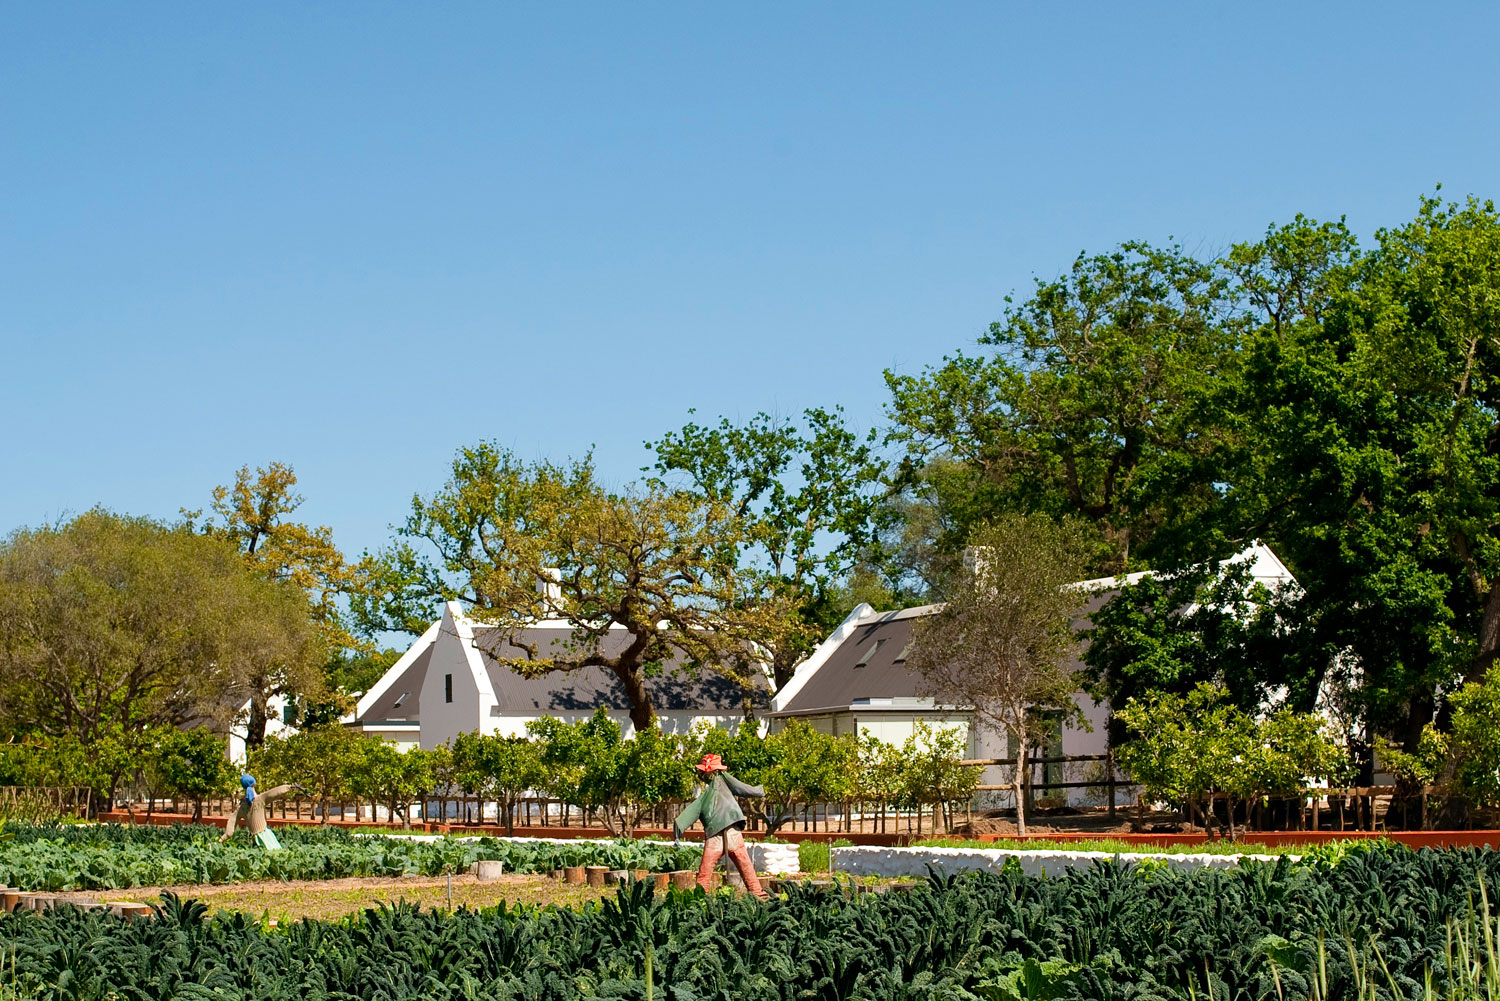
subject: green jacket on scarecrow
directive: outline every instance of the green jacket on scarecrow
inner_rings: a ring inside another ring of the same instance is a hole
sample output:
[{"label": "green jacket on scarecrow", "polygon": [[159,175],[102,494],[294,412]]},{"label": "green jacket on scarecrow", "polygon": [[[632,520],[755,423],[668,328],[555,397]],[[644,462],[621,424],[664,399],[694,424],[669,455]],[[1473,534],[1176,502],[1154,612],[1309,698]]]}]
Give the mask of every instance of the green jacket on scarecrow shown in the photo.
[{"label": "green jacket on scarecrow", "polygon": [[734,826],[743,824],[746,819],[736,797],[761,797],[765,795],[764,788],[744,784],[725,771],[711,773],[702,792],[674,821],[674,832],[679,839],[695,822],[702,821],[706,838],[711,838]]}]

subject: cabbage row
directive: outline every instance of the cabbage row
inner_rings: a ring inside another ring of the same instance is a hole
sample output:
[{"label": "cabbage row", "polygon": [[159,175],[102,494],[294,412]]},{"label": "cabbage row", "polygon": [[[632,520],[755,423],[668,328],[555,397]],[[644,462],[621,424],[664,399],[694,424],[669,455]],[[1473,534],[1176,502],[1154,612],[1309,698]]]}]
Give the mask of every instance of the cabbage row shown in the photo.
[{"label": "cabbage row", "polygon": [[268,853],[241,831],[229,843],[219,843],[219,829],[209,827],[141,828],[94,825],[32,830],[7,826],[0,848],[0,883],[29,890],[107,890],[138,886],[225,883],[258,880],[326,879],[363,876],[437,875],[464,870],[476,860],[501,860],[510,872],[545,872],[566,866],[606,865],[612,868],[644,868],[656,871],[697,867],[698,850],[694,846],[624,840],[605,844],[522,842],[493,839],[418,841],[402,837],[358,836],[339,829],[285,828],[277,830],[284,850]]},{"label": "cabbage row", "polygon": [[1062,877],[1034,878],[1011,872],[938,878],[912,892],[849,897],[798,890],[767,904],[698,892],[655,896],[647,883],[620,890],[618,897],[577,910],[515,906],[452,913],[385,906],[335,922],[306,921],[271,930],[238,913],[207,918],[203,905],[168,898],[155,921],[127,921],[73,909],[0,917],[0,995],[68,998],[447,1001],[454,999],[1233,999],[1420,997],[1429,982],[1444,997],[1458,997],[1449,980],[1451,942],[1475,934],[1481,888],[1500,877],[1495,854],[1470,851],[1360,853],[1335,865],[1255,864],[1188,874],[1152,867],[1100,867]]}]

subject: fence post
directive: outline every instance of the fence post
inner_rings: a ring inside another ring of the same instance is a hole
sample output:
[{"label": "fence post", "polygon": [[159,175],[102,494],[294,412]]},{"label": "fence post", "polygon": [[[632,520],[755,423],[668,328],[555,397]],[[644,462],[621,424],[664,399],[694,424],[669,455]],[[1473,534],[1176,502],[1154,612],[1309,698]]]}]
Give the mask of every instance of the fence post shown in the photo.
[{"label": "fence post", "polygon": [[1106,760],[1108,795],[1108,816],[1112,821],[1116,816],[1116,779],[1112,745],[1106,753]]}]

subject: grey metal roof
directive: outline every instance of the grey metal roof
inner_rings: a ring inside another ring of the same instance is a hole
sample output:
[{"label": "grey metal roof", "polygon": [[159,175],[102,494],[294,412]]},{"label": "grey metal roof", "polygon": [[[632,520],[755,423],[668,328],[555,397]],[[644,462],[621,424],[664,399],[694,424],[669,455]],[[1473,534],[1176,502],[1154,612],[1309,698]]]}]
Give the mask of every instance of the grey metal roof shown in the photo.
[{"label": "grey metal roof", "polygon": [[[771,715],[778,717],[844,711],[867,700],[900,700],[892,703],[859,706],[861,712],[908,710],[922,698],[921,677],[902,662],[912,642],[913,623],[940,610],[939,604],[882,613],[855,627],[785,706]],[[1074,621],[1075,631],[1089,628],[1089,616],[1119,591],[1101,591],[1092,593]],[[1081,648],[1075,649],[1071,669],[1081,668]]]},{"label": "grey metal roof", "polygon": [[[598,708],[625,710],[630,703],[618,678],[605,668],[592,667],[570,672],[553,672],[537,678],[527,678],[497,660],[497,656],[523,658],[526,652],[507,642],[503,631],[497,628],[475,627],[475,640],[497,698],[497,712],[519,714],[588,711]],[[761,679],[753,692],[720,675],[690,676],[679,657],[663,665],[660,674],[645,681],[655,708],[660,711],[696,711],[708,714],[733,714],[743,712],[748,694],[758,712],[764,712],[769,703],[769,690]],[[572,631],[565,627],[538,627],[523,631],[517,638],[537,646],[539,654],[563,656]],[[622,630],[611,630],[602,647],[606,656],[616,655],[630,643],[630,635]]]},{"label": "grey metal roof", "polygon": [[857,699],[913,698],[918,696],[919,676],[897,661],[910,642],[914,618],[883,615],[855,628],[795,695],[776,715],[791,715],[823,710],[844,710]]},{"label": "grey metal roof", "polygon": [[436,643],[428,645],[387,689],[369,710],[360,716],[359,722],[366,723],[381,721],[418,721],[420,717],[420,694]]}]

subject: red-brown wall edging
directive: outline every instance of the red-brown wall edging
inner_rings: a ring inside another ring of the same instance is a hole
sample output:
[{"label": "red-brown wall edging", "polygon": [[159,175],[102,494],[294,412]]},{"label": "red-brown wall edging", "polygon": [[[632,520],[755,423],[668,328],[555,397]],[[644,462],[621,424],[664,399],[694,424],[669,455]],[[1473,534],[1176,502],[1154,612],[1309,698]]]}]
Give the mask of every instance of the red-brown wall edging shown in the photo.
[{"label": "red-brown wall edging", "polygon": [[[782,830],[775,833],[777,839],[786,842],[850,840],[863,845],[887,847],[909,844],[913,836],[904,834],[851,834],[836,832],[807,832]],[[512,836],[563,839],[598,839],[612,836],[601,828],[517,825]],[[190,814],[155,813],[149,818],[143,813],[130,814],[124,811],[100,811],[98,821],[112,823],[165,826],[192,822]],[[408,833],[451,833],[456,835],[507,836],[506,829],[500,825],[468,825],[413,822]],[[326,826],[397,832],[403,831],[399,825],[352,821],[330,820]],[[665,828],[637,827],[635,837],[670,840],[674,832]],[[320,826],[316,821],[268,818],[268,825],[275,827],[298,826]],[[226,824],[226,817],[205,815],[198,823],[223,828]],[[702,841],[702,831],[688,832],[683,841]],[[755,841],[765,837],[759,832],[746,832],[747,840]]]},{"label": "red-brown wall edging", "polygon": [[[1500,830],[1457,830],[1453,831],[1404,831],[1382,832],[1356,831],[1315,831],[1251,832],[1242,836],[1237,843],[1249,846],[1315,845],[1347,840],[1384,839],[1415,848],[1430,847],[1483,847],[1500,848]],[[1152,846],[1193,845],[1207,843],[1208,837],[1201,833],[1165,834],[1048,834],[1025,835],[981,835],[977,840],[1003,846],[1005,842],[1045,841],[1060,843],[1105,840]]]},{"label": "red-brown wall edging", "polygon": [[[1385,839],[1412,847],[1500,847],[1500,830],[1459,830],[1455,831],[1399,831],[1393,832],[1325,831],[1250,832],[1238,841],[1245,846],[1315,845],[1344,840]],[[1041,833],[1028,835],[982,835],[975,839],[1002,848],[1008,842],[1070,842],[1108,840],[1147,846],[1190,846],[1207,842],[1205,833],[1166,834],[1124,834]],[[845,839],[855,844],[879,847],[904,846],[917,839],[913,835],[890,833],[809,832],[781,830],[774,837],[791,844],[805,841],[824,842]],[[516,826],[513,836],[564,839],[607,838],[611,835],[602,829],[552,826]],[[496,836],[506,835],[503,825],[469,825],[414,822],[409,832]],[[103,822],[167,825],[191,822],[190,814],[130,814],[124,811],[102,811],[97,818]],[[332,820],[329,826],[401,832],[398,825]],[[670,840],[673,831],[661,828],[636,828],[636,837]],[[314,821],[270,819],[272,826],[318,826]],[[225,817],[205,816],[198,822],[222,828],[227,823]],[[701,832],[690,832],[684,840],[702,840]],[[747,832],[747,840],[758,840],[763,836],[757,832]]]}]

